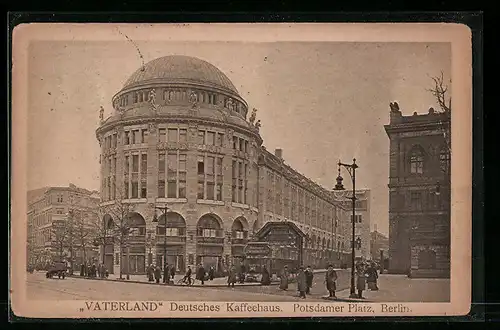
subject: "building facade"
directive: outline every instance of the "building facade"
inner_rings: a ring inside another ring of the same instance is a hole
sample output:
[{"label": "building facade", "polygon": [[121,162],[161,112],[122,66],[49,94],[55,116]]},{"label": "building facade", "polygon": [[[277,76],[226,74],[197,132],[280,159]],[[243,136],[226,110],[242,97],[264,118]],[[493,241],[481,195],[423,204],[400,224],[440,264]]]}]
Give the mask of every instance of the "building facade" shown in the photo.
[{"label": "building facade", "polygon": [[384,127],[390,140],[389,208],[389,271],[395,273],[406,273],[413,277],[448,277],[450,268],[450,129],[450,113],[436,113],[431,107],[427,114],[403,116],[397,105],[391,105],[390,124]]},{"label": "building facade", "polygon": [[101,122],[96,134],[101,148],[101,207],[110,209],[102,225],[111,227],[124,218],[115,211],[126,204],[126,216],[130,229],[125,247],[123,240],[110,242],[102,249],[107,265],[113,265],[115,273],[126,268],[129,273],[143,274],[148,263],[162,265],[164,259],[182,273],[188,265],[202,264],[222,270],[233,264],[240,264],[244,258],[243,249],[254,233],[267,221],[298,221],[314,240],[314,249],[330,246],[330,251],[338,241],[328,226],[336,212],[335,205],[327,191],[285,165],[282,159],[266,151],[259,133],[260,124],[254,110],[250,115],[248,106],[232,83],[218,68],[202,60],[186,56],[166,56],[152,61],[136,71],[112,99],[114,113],[104,120],[102,107],[100,116]]},{"label": "building facade", "polygon": [[[64,224],[68,219],[68,215],[72,212],[84,216],[88,220],[99,204],[100,199],[97,191],[90,191],[71,184],[67,187],[46,187],[34,190],[28,191],[28,210],[27,214],[28,218],[27,235],[27,264],[42,266],[53,261],[54,259],[59,258],[62,252],[64,259],[69,260],[73,251],[74,265],[82,262],[83,254],[76,238],[77,234],[76,231],[73,236],[73,241],[70,245],[69,239],[65,239],[64,245],[61,249],[56,242],[55,231],[55,226],[59,224]],[[89,243],[87,257],[92,257],[92,247]]]},{"label": "building facade", "polygon": [[370,233],[370,254],[372,260],[378,260],[382,264],[385,259],[388,258],[389,246],[389,241],[388,237],[383,234],[379,232],[375,229],[374,231]]},{"label": "building facade", "polygon": [[356,199],[355,204],[355,218],[353,220],[352,209],[352,191],[345,191],[345,197],[341,198],[337,196],[337,200],[341,200],[343,207],[347,210],[351,222],[346,227],[344,230],[348,232],[348,238],[347,236],[349,247],[352,239],[352,229],[351,225],[354,220],[355,224],[355,257],[360,259],[369,260],[371,256],[370,249],[370,233],[371,219],[370,215],[371,197],[370,189],[360,189],[355,192]]}]

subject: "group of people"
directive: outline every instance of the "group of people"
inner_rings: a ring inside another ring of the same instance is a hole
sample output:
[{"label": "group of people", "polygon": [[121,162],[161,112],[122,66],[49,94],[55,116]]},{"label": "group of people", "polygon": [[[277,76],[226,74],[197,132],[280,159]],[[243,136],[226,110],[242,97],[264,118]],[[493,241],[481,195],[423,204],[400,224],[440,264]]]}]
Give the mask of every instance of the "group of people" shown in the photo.
[{"label": "group of people", "polygon": [[95,263],[91,264],[85,263],[80,266],[80,276],[85,277],[91,277],[108,278],[109,276],[109,272],[106,268],[104,264],[101,263],[97,265]]},{"label": "group of people", "polygon": [[355,267],[356,285],[357,292],[358,298],[363,298],[362,292],[366,290],[366,286],[368,286],[368,290],[375,291],[379,290],[377,285],[378,279],[378,269],[377,265],[373,262],[366,262],[362,261],[357,263]]},{"label": "group of people", "polygon": [[[304,266],[300,266],[296,278],[297,285],[297,289],[300,298],[305,299],[306,295],[310,294],[313,283],[314,275],[312,268],[308,265],[304,270]],[[329,293],[329,298],[335,298],[337,274],[333,267],[333,265],[329,265],[327,270],[325,274],[325,280],[326,288]],[[279,288],[282,290],[288,290],[289,280],[289,271],[287,266],[285,266],[279,276],[280,280]]]},{"label": "group of people", "polygon": [[151,264],[148,266],[147,271],[148,281],[150,282],[154,282],[159,283],[162,279],[162,274],[163,276],[163,283],[166,284],[170,284],[171,280],[173,280],[176,272],[176,269],[174,265],[171,266],[167,263],[166,263],[162,273],[161,267]]}]

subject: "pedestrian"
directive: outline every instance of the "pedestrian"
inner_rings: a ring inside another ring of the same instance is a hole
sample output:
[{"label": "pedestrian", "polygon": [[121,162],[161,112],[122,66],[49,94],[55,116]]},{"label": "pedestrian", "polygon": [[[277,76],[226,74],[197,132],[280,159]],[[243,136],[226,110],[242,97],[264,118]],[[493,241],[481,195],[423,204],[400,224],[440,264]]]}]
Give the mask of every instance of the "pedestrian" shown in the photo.
[{"label": "pedestrian", "polygon": [[101,264],[99,263],[96,268],[97,277],[101,277]]},{"label": "pedestrian", "polygon": [[211,281],[214,279],[215,271],[214,267],[212,266],[210,266],[208,274],[210,282]]},{"label": "pedestrian", "polygon": [[304,267],[302,266],[300,266],[299,271],[297,277],[297,288],[299,292],[299,297],[303,299],[307,298],[306,297],[306,292],[307,288],[308,288],[306,279],[306,275],[304,271]]},{"label": "pedestrian", "polygon": [[246,269],[244,265],[243,264],[240,266],[239,281],[240,283],[244,283],[245,281],[245,275]]},{"label": "pedestrian", "polygon": [[363,299],[362,293],[365,289],[366,285],[366,275],[364,265],[361,263],[359,263],[356,268],[357,283],[356,287],[358,292],[358,298]]},{"label": "pedestrian", "polygon": [[153,282],[154,280],[154,266],[151,264],[150,264],[147,271],[148,276],[148,280],[149,282]]},{"label": "pedestrian", "polygon": [[95,277],[96,273],[96,265],[94,264],[92,264],[91,269],[91,277]]},{"label": "pedestrian", "polygon": [[82,278],[85,274],[85,265],[83,262],[80,267],[80,276],[82,276]]},{"label": "pedestrian", "polygon": [[171,269],[170,267],[170,272],[171,278],[173,281],[176,271],[175,265],[172,265]]},{"label": "pedestrian", "polygon": [[312,288],[313,280],[314,275],[312,270],[311,267],[312,266],[307,266],[307,267],[305,271],[306,281],[307,286],[306,290],[306,294],[310,294],[310,289]]},{"label": "pedestrian", "polygon": [[271,283],[270,275],[268,270],[267,269],[265,265],[264,265],[262,269],[261,285],[270,285]]},{"label": "pedestrian", "polygon": [[378,290],[377,282],[378,276],[377,268],[374,262],[367,268],[366,272],[367,276],[366,280],[367,284],[369,290],[376,291]]},{"label": "pedestrian", "polygon": [[169,284],[170,282],[170,269],[172,266],[167,263],[166,263],[163,274],[163,279],[164,283]]},{"label": "pedestrian", "polygon": [[185,283],[187,282],[188,285],[191,285],[191,280],[192,282],[191,277],[192,273],[191,266],[188,266],[188,269],[183,279],[184,284]]},{"label": "pedestrian", "polygon": [[197,273],[197,275],[196,279],[200,280],[202,285],[204,285],[205,277],[205,273],[206,273],[204,268],[202,264],[200,264]]},{"label": "pedestrian", "polygon": [[234,287],[236,280],[236,269],[233,265],[232,267],[230,267],[228,274],[228,287]]},{"label": "pedestrian", "polygon": [[156,283],[158,284],[160,283],[161,275],[161,268],[158,266],[157,265],[154,269],[154,275]]},{"label": "pedestrian", "polygon": [[336,293],[335,295],[336,287],[337,274],[333,267],[334,266],[330,264],[328,267],[325,277],[325,279],[326,287],[329,293],[329,298],[336,298]]},{"label": "pedestrian", "polygon": [[283,269],[280,274],[280,284],[279,288],[282,290],[286,291],[288,288],[288,275],[289,275],[288,271],[288,267],[285,265]]}]

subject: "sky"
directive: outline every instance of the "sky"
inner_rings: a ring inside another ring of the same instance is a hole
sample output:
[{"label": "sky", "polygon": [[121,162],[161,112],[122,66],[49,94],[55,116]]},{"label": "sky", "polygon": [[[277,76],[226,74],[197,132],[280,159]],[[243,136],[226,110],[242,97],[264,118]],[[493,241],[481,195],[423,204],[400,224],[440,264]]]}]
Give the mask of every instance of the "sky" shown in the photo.
[{"label": "sky", "polygon": [[[404,115],[409,115],[416,111],[424,114],[431,106],[438,108],[434,98],[427,90],[433,83],[431,77],[444,73],[445,81],[449,80],[451,68],[451,47],[450,43],[302,42],[211,42],[135,41],[67,41],[32,41],[28,49],[28,103],[28,190],[46,186],[66,186],[70,183],[92,190],[99,190],[99,145],[94,132],[99,124],[99,106],[104,106],[106,117],[112,114],[111,99],[122,87],[129,76],[142,65],[141,53],[145,62],[167,55],[188,55],[208,61],[225,73],[251,108],[258,108],[257,117],[263,123],[260,132],[266,148],[273,153],[275,148],[282,148],[284,161],[306,176],[329,189],[335,185],[338,159],[346,163],[356,158],[358,165],[356,187],[371,189],[371,228],[388,235],[388,188],[389,140],[382,126],[389,123],[390,102],[397,101]],[[346,178],[344,182],[347,189],[351,185]],[[344,170],[344,178],[350,177]]]}]

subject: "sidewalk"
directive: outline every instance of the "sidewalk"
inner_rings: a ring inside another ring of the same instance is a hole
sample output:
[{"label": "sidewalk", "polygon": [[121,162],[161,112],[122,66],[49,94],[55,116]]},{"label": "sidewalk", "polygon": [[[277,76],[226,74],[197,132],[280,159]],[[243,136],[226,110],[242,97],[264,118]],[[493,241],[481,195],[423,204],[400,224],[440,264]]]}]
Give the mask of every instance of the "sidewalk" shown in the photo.
[{"label": "sidewalk", "polygon": [[[166,285],[162,283],[163,276],[159,284],[155,282],[149,282],[147,276],[148,275],[130,275],[128,280],[126,279],[126,275],[122,274],[122,279],[119,278],[119,274],[110,274],[108,278],[101,278],[97,277],[93,278],[87,277],[81,277],[77,272],[72,275],[68,275],[68,277],[75,278],[91,280],[112,281],[118,282],[133,283],[137,283],[155,285]],[[211,281],[206,280],[203,286],[200,281],[196,280],[192,277],[194,284],[190,287],[227,287],[227,277],[223,277],[215,278]],[[260,282],[248,282],[242,283],[236,282],[234,287],[241,286],[261,286]],[[172,286],[186,286],[183,284],[176,284],[185,276],[178,274],[174,276],[174,277]],[[313,270],[314,273],[323,273],[327,271],[323,269]],[[270,282],[275,285],[279,284],[279,280],[275,279]]]}]

